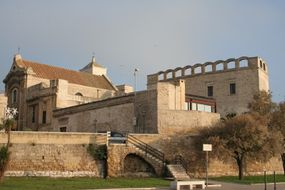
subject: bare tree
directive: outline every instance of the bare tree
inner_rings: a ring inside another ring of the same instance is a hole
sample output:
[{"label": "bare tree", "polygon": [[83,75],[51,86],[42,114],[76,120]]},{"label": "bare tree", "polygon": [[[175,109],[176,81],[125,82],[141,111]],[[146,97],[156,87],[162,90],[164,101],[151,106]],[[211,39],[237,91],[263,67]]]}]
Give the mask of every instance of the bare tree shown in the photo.
[{"label": "bare tree", "polygon": [[280,102],[275,111],[272,113],[272,117],[270,123],[270,128],[271,128],[273,132],[277,132],[275,131],[281,132],[282,136],[283,136],[283,140],[282,145],[283,149],[281,151],[281,156],[283,167],[283,171],[285,176],[285,102]]},{"label": "bare tree", "polygon": [[244,167],[246,160],[250,158],[259,160],[266,161],[273,156],[280,150],[279,144],[282,139],[279,133],[275,134],[274,137],[270,134],[268,129],[261,116],[254,114],[244,114],[222,121],[215,126],[211,128],[201,131],[201,135],[204,142],[208,142],[213,144],[213,151],[215,152],[213,155],[222,160],[227,160],[230,158],[234,159],[238,167],[239,179],[243,179]]}]

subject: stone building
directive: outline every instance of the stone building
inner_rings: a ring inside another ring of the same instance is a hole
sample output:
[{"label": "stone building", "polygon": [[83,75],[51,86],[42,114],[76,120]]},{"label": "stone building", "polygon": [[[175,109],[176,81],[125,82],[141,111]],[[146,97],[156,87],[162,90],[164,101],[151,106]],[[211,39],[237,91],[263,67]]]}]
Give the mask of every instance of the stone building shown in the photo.
[{"label": "stone building", "polygon": [[[159,72],[148,76],[148,83],[146,91],[132,92],[132,87],[124,85],[115,87],[106,76],[107,70],[96,63],[95,59],[80,71],[73,71],[65,69],[23,60],[20,55],[16,55],[10,71],[4,81],[8,100],[8,106],[19,108],[18,125],[19,130],[27,129],[53,131],[53,133],[45,132],[12,132],[12,161],[9,165],[6,175],[15,176],[52,176],[61,177],[84,176],[100,176],[100,162],[93,159],[86,151],[89,144],[107,145],[108,159],[108,176],[115,177],[129,175],[137,175],[153,173],[159,175],[164,171],[166,160],[172,162],[178,156],[182,156],[188,161],[191,175],[195,176],[204,175],[204,162],[200,155],[196,155],[191,149],[198,145],[192,142],[200,128],[210,127],[227,113],[242,113],[247,111],[247,105],[251,100],[253,95],[260,90],[269,90],[268,79],[268,69],[266,64],[260,57],[244,57],[182,67]],[[209,175],[234,175],[236,171],[235,165],[210,159]],[[129,134],[125,144],[112,144],[106,131],[115,131]],[[255,161],[248,164],[246,169],[248,174],[256,174],[264,169],[264,164]],[[267,169],[282,172],[282,167],[280,159],[274,158],[265,164]],[[6,134],[1,132],[0,144],[5,144]]]},{"label": "stone building", "polygon": [[[221,114],[215,113],[211,113],[215,111],[214,106],[214,100],[201,97],[197,97],[191,96],[190,99],[194,102],[200,102],[199,105],[208,106],[210,107],[210,109],[205,111],[189,110],[185,109],[185,99],[188,97],[185,93],[185,84],[183,79],[175,82],[171,81],[167,82],[159,82],[144,91],[113,97],[107,99],[80,105],[54,110],[54,117],[52,125],[53,127],[53,131],[84,132],[95,132],[116,131],[126,133],[149,133],[170,134],[187,130],[195,130],[196,128],[210,126],[219,120]],[[212,110],[211,105],[213,106]]]},{"label": "stone building", "polygon": [[19,55],[15,55],[11,69],[4,80],[6,93],[8,100],[8,106],[17,108],[19,112],[17,119],[17,130],[25,130],[30,128],[32,130],[42,130],[51,131],[52,115],[53,110],[99,100],[113,96],[118,90],[108,78],[107,75],[107,69],[96,63],[94,56],[91,62],[85,67],[79,71],[75,71],[53,66],[43,64],[25,60]]},{"label": "stone building", "polygon": [[96,63],[95,58],[85,67],[79,71],[74,71],[24,60],[16,54],[10,71],[4,80],[9,106],[17,107],[19,111],[18,122],[18,130],[29,128],[33,130],[80,132],[94,132],[112,130],[124,132],[147,133],[162,133],[178,129],[193,128],[211,124],[216,112],[223,116],[229,113],[242,113],[247,111],[247,106],[254,94],[261,90],[269,90],[267,65],[260,57],[242,57],[234,59],[221,60],[171,69],[148,75],[148,83],[147,90],[139,92],[132,93],[132,87],[124,85],[114,86],[107,76],[107,69]]},{"label": "stone building", "polygon": [[[269,91],[268,72],[267,63],[258,57],[248,57],[244,56],[236,59],[233,58],[225,60],[220,60],[213,62],[207,62],[202,64],[188,65],[184,67],[180,67],[159,72],[154,74],[148,75],[148,85],[153,85],[160,81],[176,81],[181,79],[185,80],[185,93],[195,95],[213,98],[216,100],[216,111],[221,114],[222,117],[229,113],[235,113],[239,114],[247,111],[248,104],[252,99],[253,95],[262,90]],[[190,104],[194,109],[199,109],[196,105]]]}]

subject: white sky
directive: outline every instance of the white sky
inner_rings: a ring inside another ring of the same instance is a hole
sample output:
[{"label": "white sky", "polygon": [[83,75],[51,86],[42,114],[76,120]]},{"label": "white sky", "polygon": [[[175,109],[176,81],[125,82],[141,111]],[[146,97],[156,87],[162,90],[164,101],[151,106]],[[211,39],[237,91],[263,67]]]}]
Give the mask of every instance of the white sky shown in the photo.
[{"label": "white sky", "polygon": [[[80,69],[89,63],[94,52],[98,63],[108,68],[109,76],[115,84],[125,83],[133,85],[134,81],[133,72],[135,68],[139,68],[138,79],[138,89],[146,89],[146,75],[170,68],[217,60],[243,56],[260,56],[268,63],[270,74],[270,84],[275,102],[285,100],[285,90],[284,85],[285,79],[283,58],[285,47],[285,1],[281,0],[214,0],[128,0],[52,0],[48,1],[38,0],[0,0],[0,79],[4,79],[12,63],[12,59],[19,46],[21,55],[25,59],[76,70]],[[0,83],[0,89],[4,89],[4,84]]]}]

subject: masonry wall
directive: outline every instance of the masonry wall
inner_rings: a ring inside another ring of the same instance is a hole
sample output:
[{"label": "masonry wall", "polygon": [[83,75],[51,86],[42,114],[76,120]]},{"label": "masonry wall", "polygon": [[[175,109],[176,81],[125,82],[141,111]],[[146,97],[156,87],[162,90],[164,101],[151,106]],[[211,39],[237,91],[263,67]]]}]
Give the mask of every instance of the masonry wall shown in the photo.
[{"label": "masonry wall", "polygon": [[[269,91],[268,70],[267,64],[259,57],[248,57],[244,56],[236,59],[232,58],[225,60],[220,60],[213,62],[207,62],[202,64],[188,65],[184,67],[180,67],[173,69],[164,70],[152,75],[148,75],[148,87],[152,88],[158,81],[174,82],[182,79],[185,80],[185,90],[186,94],[189,94],[208,97],[208,86],[213,86],[213,97],[216,101],[217,105],[217,112],[221,114],[222,117],[229,113],[237,113],[239,114],[248,111],[247,107],[253,96],[261,90]],[[236,84],[236,94],[230,94],[230,84],[232,83]]]},{"label": "masonry wall", "polygon": [[[102,163],[93,159],[86,150],[89,144],[106,144],[106,134],[86,133],[81,133],[27,132],[11,132],[11,140],[12,146],[10,147],[11,157],[5,176],[41,176],[64,177],[83,176],[98,177],[102,176],[101,170],[102,168]],[[165,158],[170,161],[177,155],[182,155],[189,163],[189,172],[191,176],[196,176],[204,177],[205,171],[205,154],[201,151],[197,153],[193,146],[199,146],[189,143],[195,134],[186,131],[182,134],[133,134],[135,137],[165,153]],[[109,174],[114,177],[124,175],[124,160],[128,154],[136,154],[136,149],[130,145],[110,145],[108,154]],[[261,174],[265,168],[268,171],[277,171],[277,173],[282,173],[282,163],[280,157],[276,157],[265,163],[253,160],[246,165],[246,174],[249,175]],[[230,175],[237,175],[237,168],[235,162],[224,162],[214,159],[210,152],[209,173],[210,176]],[[4,132],[0,132],[0,144],[4,145],[7,140],[7,136]],[[146,159],[155,169],[159,173],[162,165],[156,165],[153,161]]]},{"label": "masonry wall", "polygon": [[5,110],[4,110],[7,105],[7,98],[4,93],[1,93],[0,96],[0,125],[2,122],[2,118],[4,118]]},{"label": "masonry wall", "polygon": [[[19,132],[11,132],[11,141],[12,145],[10,148],[11,156],[7,171],[4,175],[9,176],[41,176],[62,177],[85,176],[92,176],[97,177],[101,176],[100,169],[102,165],[99,161],[95,161],[89,154],[86,147],[90,144],[102,144],[106,143],[106,135],[82,133],[71,133],[67,134],[59,133]],[[0,144],[5,144],[7,137],[5,133],[1,132],[0,135]]]},{"label": "masonry wall", "polygon": [[[188,171],[191,177],[198,177],[205,178],[205,160],[206,156],[202,149],[202,145],[193,144],[193,138],[197,138],[197,131],[193,130],[188,130],[186,129],[180,133],[156,134],[131,134],[142,141],[159,150],[165,154],[165,158],[170,162],[174,160],[176,155],[182,155],[184,159],[188,162]],[[275,171],[281,174],[283,173],[282,162],[280,156],[276,156],[271,159],[265,163],[255,160],[248,160],[245,166],[245,175],[262,175],[264,170],[268,171],[269,173]],[[230,175],[234,176],[238,175],[238,169],[236,164],[234,160],[230,158],[227,162],[222,161],[215,159],[211,152],[209,154],[209,176],[221,176]],[[200,151],[197,147],[201,147]]]},{"label": "masonry wall", "polygon": [[55,111],[54,113],[53,126],[54,131],[60,131],[60,129],[65,127],[67,132],[87,132],[110,131],[133,132],[133,123],[134,107],[132,102],[134,97],[130,96],[125,96],[123,97],[119,97],[108,100],[104,100],[92,103],[80,105],[76,106]]},{"label": "masonry wall", "polygon": [[[259,79],[257,70],[245,69],[240,70],[224,72],[223,74],[216,73],[204,75],[200,75],[195,77],[190,77],[185,79],[186,87],[186,93],[198,95],[203,96],[208,96],[207,91],[208,86],[213,86],[213,97],[216,101],[217,108],[217,112],[224,116],[228,113],[242,113],[248,111],[247,106],[250,101],[252,101],[253,95],[259,91]],[[230,94],[230,84],[235,82],[236,88],[236,94]]]},{"label": "masonry wall", "polygon": [[159,134],[165,134],[180,133],[186,130],[190,131],[194,131],[200,128],[207,127],[214,125],[220,118],[220,114],[216,113],[210,113],[206,112],[185,110],[184,108],[185,98],[185,85],[184,80],[180,80],[173,82],[161,82],[157,83],[157,128]]}]

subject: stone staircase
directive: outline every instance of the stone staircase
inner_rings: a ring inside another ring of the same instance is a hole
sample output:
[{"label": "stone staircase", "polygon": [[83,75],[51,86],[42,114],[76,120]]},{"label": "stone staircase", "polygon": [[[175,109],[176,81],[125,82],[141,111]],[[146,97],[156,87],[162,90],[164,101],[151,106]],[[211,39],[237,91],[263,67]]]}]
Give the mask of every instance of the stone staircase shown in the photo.
[{"label": "stone staircase", "polygon": [[146,153],[145,151],[140,148],[134,146],[138,155],[144,158],[150,159],[154,161],[159,164],[163,164],[164,162],[163,160],[159,159],[151,154]]},{"label": "stone staircase", "polygon": [[167,165],[167,167],[172,176],[178,181],[189,180],[190,178],[187,173],[184,167],[180,164],[171,164]]}]

